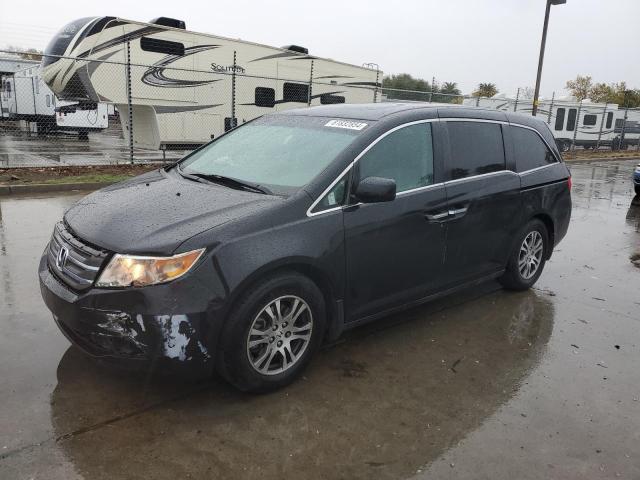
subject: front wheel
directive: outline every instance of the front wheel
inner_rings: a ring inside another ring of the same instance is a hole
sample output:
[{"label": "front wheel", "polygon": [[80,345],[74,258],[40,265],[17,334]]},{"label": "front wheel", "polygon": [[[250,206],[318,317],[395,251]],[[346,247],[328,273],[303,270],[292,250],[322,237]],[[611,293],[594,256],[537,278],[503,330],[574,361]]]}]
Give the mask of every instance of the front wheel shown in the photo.
[{"label": "front wheel", "polygon": [[640,197],[640,185],[635,185],[634,188],[636,195],[639,195]]},{"label": "front wheel", "polygon": [[516,242],[516,246],[513,250],[507,264],[505,272],[499,281],[505,288],[513,290],[525,290],[531,287],[537,280],[541,274],[548,256],[548,232],[544,223],[539,220],[535,219],[527,224],[521,231],[518,236]]},{"label": "front wheel", "polygon": [[321,343],[325,328],[325,307],[323,295],[313,281],[302,275],[293,272],[275,275],[262,281],[257,287],[250,290],[237,302],[228,318],[220,343],[218,363],[218,371],[229,382],[241,390],[251,392],[265,392],[282,387],[290,383],[302,372]]}]

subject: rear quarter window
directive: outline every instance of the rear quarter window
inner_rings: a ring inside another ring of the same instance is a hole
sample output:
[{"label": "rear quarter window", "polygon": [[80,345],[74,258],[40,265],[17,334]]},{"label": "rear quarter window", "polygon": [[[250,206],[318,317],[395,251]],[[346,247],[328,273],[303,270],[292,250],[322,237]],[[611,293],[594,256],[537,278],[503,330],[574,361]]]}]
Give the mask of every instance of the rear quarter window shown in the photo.
[{"label": "rear quarter window", "polygon": [[523,172],[548,165],[557,162],[552,153],[538,134],[531,129],[515,126],[511,126],[511,132],[513,141],[517,172]]}]

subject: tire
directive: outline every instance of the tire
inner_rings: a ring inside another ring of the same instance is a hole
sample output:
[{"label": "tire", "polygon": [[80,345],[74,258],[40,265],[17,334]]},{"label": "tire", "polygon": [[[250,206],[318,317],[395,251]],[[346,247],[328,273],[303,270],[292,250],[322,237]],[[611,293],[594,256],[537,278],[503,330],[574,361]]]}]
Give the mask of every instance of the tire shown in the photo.
[{"label": "tire", "polygon": [[634,188],[636,195],[640,196],[640,185],[635,185]]},{"label": "tire", "polygon": [[[519,291],[528,289],[535,284],[542,272],[548,256],[549,248],[549,237],[547,229],[543,222],[534,218],[522,229],[516,238],[514,247],[507,264],[505,272],[498,280],[506,289]],[[538,260],[535,270],[531,271],[533,263],[525,261],[524,266],[521,261],[524,257],[533,253]],[[530,250],[526,251],[525,240],[530,245],[537,246],[538,243],[537,238],[541,239],[542,247],[538,257],[537,247],[533,252]]]},{"label": "tire", "polygon": [[[323,294],[309,278],[294,272],[287,272],[268,277],[242,295],[234,305],[228,317],[220,339],[216,364],[219,374],[239,390],[258,393],[271,391],[289,385],[303,371],[320,345],[325,332],[326,310]],[[294,309],[297,314],[293,320],[289,315]]]},{"label": "tire", "polygon": [[570,149],[571,144],[569,142],[565,141],[559,141],[558,143],[558,147],[561,152],[564,153],[568,152]]}]

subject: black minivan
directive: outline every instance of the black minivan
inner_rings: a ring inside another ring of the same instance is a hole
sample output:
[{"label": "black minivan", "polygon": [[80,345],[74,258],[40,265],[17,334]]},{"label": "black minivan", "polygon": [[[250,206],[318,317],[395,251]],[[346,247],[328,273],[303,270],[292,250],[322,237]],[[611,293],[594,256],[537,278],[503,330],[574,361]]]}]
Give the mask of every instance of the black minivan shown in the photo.
[{"label": "black minivan", "polygon": [[567,232],[571,210],[571,178],[546,124],[532,117],[459,106],[383,103],[363,105],[329,105],[266,115],[230,131],[176,163],[92,193],[70,208],[57,226],[38,266],[42,295],[64,335],[92,356],[213,367],[235,386],[245,391],[265,391],[288,384],[301,372],[322,342],[336,339],[343,331],[393,312],[496,277],[507,289],[524,290],[534,285],[553,249]]}]

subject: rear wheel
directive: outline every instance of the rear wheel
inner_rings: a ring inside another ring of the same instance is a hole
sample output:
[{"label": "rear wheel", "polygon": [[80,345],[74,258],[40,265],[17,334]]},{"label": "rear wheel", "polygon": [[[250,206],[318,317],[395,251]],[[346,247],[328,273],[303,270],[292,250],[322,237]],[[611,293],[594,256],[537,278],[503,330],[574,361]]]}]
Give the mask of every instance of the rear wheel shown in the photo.
[{"label": "rear wheel", "polygon": [[546,227],[542,221],[535,219],[527,224],[521,231],[518,236],[516,241],[516,245],[509,259],[505,272],[499,281],[505,288],[513,290],[525,290],[531,287],[537,280],[541,274],[545,264],[548,253],[548,232]]},{"label": "rear wheel", "polygon": [[264,392],[282,387],[292,382],[304,369],[319,346],[324,333],[325,319],[325,308],[323,295],[314,283],[306,277],[292,272],[270,277],[245,294],[236,305],[229,317],[220,342],[218,369],[221,375],[240,390],[254,392]]}]

